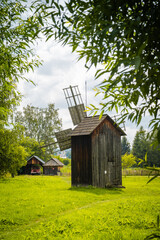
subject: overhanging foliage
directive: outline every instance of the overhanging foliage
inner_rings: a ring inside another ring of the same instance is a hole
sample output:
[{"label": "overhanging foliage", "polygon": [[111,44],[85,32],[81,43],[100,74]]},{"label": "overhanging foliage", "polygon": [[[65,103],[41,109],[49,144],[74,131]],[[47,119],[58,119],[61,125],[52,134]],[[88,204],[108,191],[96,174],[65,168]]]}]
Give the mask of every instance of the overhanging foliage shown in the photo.
[{"label": "overhanging foliage", "polygon": [[[96,75],[96,79],[103,76],[103,80],[98,88],[97,94],[102,92],[104,97],[100,107],[101,111],[110,111],[114,109],[118,112],[122,112],[123,116],[120,121],[128,119],[139,124],[147,112],[152,118],[149,125],[152,129],[152,134],[160,125],[160,119],[159,115],[160,105],[160,34],[159,30],[160,22],[160,2],[157,0],[137,0],[131,1],[125,0],[121,1],[105,0],[92,0],[88,1],[80,0],[71,0],[60,5],[58,1],[53,1],[46,0],[43,5],[40,1],[36,1],[40,22],[44,24],[44,32],[48,38],[53,37],[65,44],[69,44],[73,50],[79,52],[79,59],[84,57],[88,68],[93,65],[102,64],[102,69],[98,69]],[[44,18],[49,16],[51,20],[46,26]],[[160,143],[160,130],[157,136]],[[91,107],[90,109],[94,111],[95,109]]]}]

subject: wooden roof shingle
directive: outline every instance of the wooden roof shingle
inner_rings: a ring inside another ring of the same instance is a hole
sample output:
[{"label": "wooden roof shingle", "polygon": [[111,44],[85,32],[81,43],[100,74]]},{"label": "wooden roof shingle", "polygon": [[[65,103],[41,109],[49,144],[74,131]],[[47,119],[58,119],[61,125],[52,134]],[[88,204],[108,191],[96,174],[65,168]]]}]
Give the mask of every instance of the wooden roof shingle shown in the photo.
[{"label": "wooden roof shingle", "polygon": [[57,159],[55,158],[53,158],[49,160],[42,166],[46,167],[44,166],[51,167],[62,167],[65,165]]},{"label": "wooden roof shingle", "polygon": [[87,117],[82,120],[79,125],[74,128],[70,136],[90,135],[102,122],[106,119],[119,131],[121,136],[126,135],[124,131],[107,115],[103,115],[100,119],[100,117],[99,115],[92,117]]}]

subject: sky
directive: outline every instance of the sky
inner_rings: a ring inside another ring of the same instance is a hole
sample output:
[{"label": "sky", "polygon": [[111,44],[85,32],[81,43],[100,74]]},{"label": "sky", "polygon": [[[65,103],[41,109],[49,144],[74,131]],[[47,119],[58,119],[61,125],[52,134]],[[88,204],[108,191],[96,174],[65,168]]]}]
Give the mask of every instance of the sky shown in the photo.
[{"label": "sky", "polygon": [[[21,104],[19,109],[23,110],[21,109],[29,104],[36,107],[46,107],[50,103],[54,103],[57,110],[58,108],[59,116],[62,120],[62,126],[63,130],[69,128],[74,128],[68,109],[64,94],[63,89],[68,87],[78,85],[83,101],[85,106],[91,104],[97,106],[102,96],[95,97],[95,93],[94,89],[100,80],[94,80],[95,69],[93,68],[88,71],[85,67],[85,61],[83,60],[78,61],[78,55],[72,53],[70,46],[61,46],[60,43],[55,43],[53,39],[49,40],[51,41],[46,42],[43,40],[39,41],[38,45],[36,47],[36,52],[43,61],[43,65],[36,69],[33,73],[31,72],[27,75],[35,84],[28,82],[21,81],[18,86],[18,90],[19,89],[23,96]],[[132,145],[136,132],[141,127],[127,121],[125,124],[127,138],[131,145]],[[141,123],[146,130],[148,121],[148,115]],[[115,113],[113,112],[106,112],[111,118]]]}]

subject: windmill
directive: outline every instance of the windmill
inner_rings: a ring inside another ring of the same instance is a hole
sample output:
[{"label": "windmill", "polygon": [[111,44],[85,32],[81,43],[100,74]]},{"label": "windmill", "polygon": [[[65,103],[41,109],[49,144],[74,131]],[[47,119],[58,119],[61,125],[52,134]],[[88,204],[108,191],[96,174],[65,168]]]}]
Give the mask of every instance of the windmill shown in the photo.
[{"label": "windmill", "polygon": [[87,117],[81,95],[79,91],[78,86],[71,86],[63,89],[64,93],[67,103],[70,114],[73,124],[77,126],[72,130],[71,128],[61,131],[55,133],[57,141],[56,143],[58,144],[61,151],[71,148],[72,149],[71,156],[72,161],[71,163],[72,167],[71,176],[72,182],[72,186],[87,185],[92,185],[97,187],[118,186],[122,186],[122,178],[121,155],[121,137],[126,135],[124,131],[117,125],[115,121],[106,114],[101,117],[97,116],[91,117]]}]

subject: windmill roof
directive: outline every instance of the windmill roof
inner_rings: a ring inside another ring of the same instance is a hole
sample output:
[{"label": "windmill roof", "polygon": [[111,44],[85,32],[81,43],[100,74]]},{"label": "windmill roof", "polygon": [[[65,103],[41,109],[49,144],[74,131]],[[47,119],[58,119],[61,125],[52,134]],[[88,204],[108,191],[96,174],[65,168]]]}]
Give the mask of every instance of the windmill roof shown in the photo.
[{"label": "windmill roof", "polygon": [[100,119],[100,117],[98,114],[97,116],[91,117],[87,117],[82,120],[78,126],[77,125],[73,131],[72,130],[71,136],[90,135],[106,118],[118,131],[119,131],[121,136],[126,135],[124,131],[107,115],[103,115]]},{"label": "windmill roof", "polygon": [[30,157],[27,161],[32,160],[30,159],[35,158],[43,164],[45,163],[42,159],[35,155],[34,155]]},{"label": "windmill roof", "polygon": [[57,159],[55,158],[53,158],[49,160],[42,166],[47,166],[50,167],[48,166],[55,167],[61,167],[65,165]]}]

